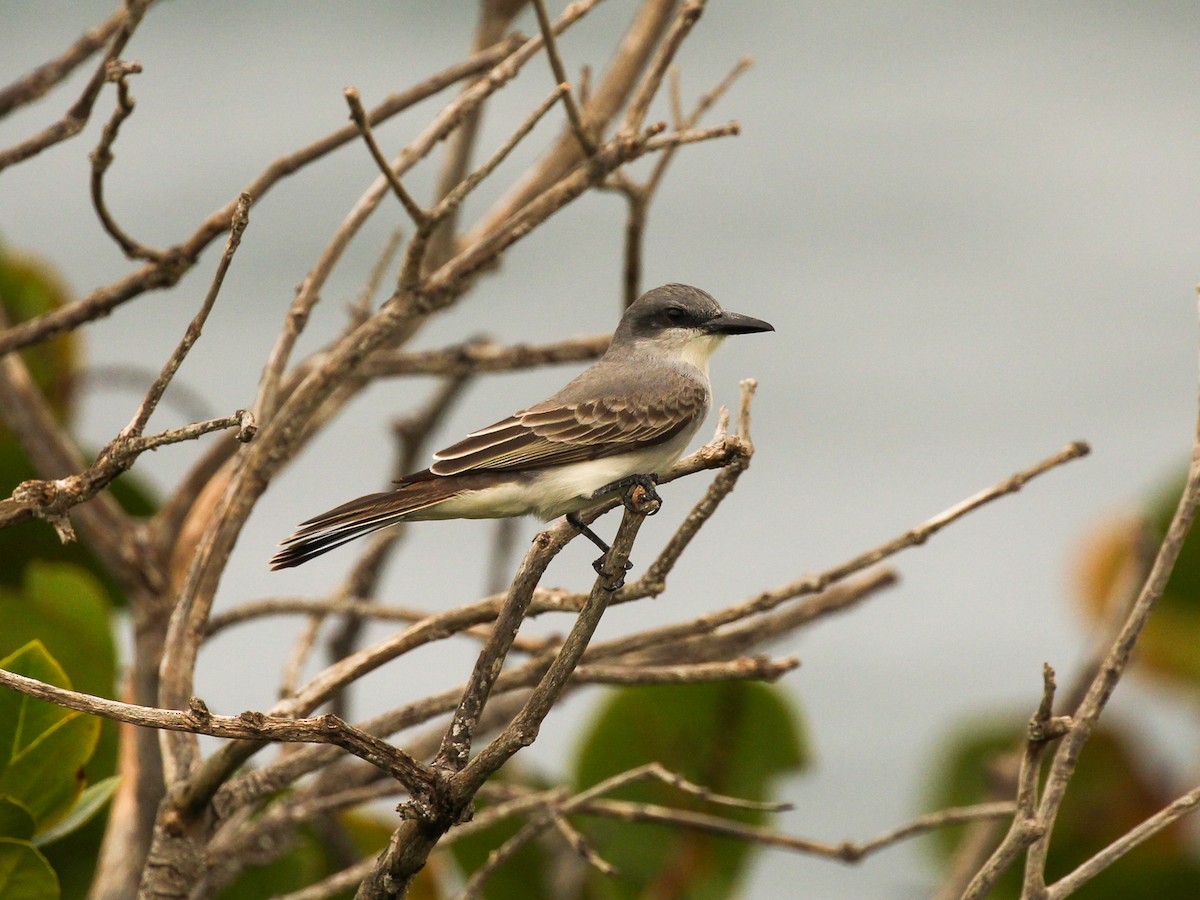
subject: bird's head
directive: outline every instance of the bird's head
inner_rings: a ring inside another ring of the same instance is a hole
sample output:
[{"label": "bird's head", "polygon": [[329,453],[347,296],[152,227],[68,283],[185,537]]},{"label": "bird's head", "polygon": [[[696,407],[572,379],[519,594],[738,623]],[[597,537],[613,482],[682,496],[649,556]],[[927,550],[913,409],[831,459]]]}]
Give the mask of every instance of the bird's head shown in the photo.
[{"label": "bird's head", "polygon": [[627,308],[614,334],[612,347],[633,347],[647,352],[664,353],[705,370],[711,354],[726,336],[775,330],[773,326],[763,320],[724,310],[711,295],[697,288],[680,284],[668,284],[646,292]]}]

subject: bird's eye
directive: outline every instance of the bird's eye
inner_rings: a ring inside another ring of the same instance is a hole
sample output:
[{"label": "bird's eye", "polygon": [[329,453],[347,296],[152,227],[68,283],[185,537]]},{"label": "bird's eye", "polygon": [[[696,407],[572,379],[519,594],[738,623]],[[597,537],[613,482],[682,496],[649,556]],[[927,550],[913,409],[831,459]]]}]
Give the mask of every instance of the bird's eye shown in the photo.
[{"label": "bird's eye", "polygon": [[665,316],[668,322],[674,325],[678,325],[684,323],[687,318],[685,311],[679,307],[668,307],[665,312]]}]

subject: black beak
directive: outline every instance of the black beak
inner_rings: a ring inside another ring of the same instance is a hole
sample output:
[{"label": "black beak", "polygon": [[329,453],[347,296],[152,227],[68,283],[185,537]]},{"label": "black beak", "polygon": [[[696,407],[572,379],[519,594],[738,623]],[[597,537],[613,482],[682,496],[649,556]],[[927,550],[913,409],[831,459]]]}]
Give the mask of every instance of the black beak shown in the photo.
[{"label": "black beak", "polygon": [[712,334],[729,335],[754,333],[772,331],[776,330],[772,325],[762,320],[748,316],[723,310],[720,314],[705,323],[705,330]]}]

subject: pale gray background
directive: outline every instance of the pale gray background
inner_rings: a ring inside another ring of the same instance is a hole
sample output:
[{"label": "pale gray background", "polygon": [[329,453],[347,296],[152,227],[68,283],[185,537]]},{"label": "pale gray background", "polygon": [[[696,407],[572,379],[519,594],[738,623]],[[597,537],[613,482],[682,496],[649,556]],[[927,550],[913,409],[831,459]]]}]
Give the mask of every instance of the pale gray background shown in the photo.
[{"label": "pale gray background", "polygon": [[[801,655],[805,666],[786,680],[810,725],[817,765],[780,789],[798,808],[778,821],[784,831],[823,839],[866,838],[923,811],[925,781],[947,733],[969,713],[1032,707],[1044,659],[1070,673],[1087,635],[1070,603],[1069,562],[1090,523],[1133,502],[1187,454],[1195,399],[1200,94],[1195,65],[1200,9],[1195,3],[938,4],[713,2],[682,53],[686,97],[696,98],[748,52],[758,61],[711,118],[741,120],[744,136],[684,151],[651,214],[646,285],[680,279],[707,288],[730,308],[771,319],[778,333],[732,340],[713,364],[718,399],[733,403],[739,377],[759,377],[756,463],[657,600],[613,611],[604,632],[682,618],[845,559],[1080,437],[1092,441],[1095,455],[968,519],[899,561],[903,586],[777,650]],[[139,109],[124,129],[108,184],[113,212],[136,237],[160,245],[180,239],[273,159],[344,123],[343,86],[358,85],[368,103],[462,57],[473,27],[474,3],[174,2],[155,8],[125,54],[147,68],[132,84]],[[179,375],[221,414],[247,404],[296,282],[376,170],[357,143],[277,187],[258,207],[205,335]],[[590,196],[514,250],[465,305],[427,327],[418,343],[430,347],[483,330],[505,341],[608,331],[616,319],[623,206],[615,196]],[[391,461],[388,420],[422,399],[432,384],[398,380],[372,388],[273,486],[246,529],[221,590],[221,607],[263,595],[316,594],[336,583],[351,554],[334,554],[294,572],[268,575],[264,564],[276,540],[304,517],[385,482]],[[8,243],[47,254],[80,293],[129,270],[89,211],[86,155],[112,105],[107,93],[87,134],[0,176],[0,227]],[[771,850],[759,856],[746,897],[912,897],[927,892],[931,874],[925,851],[909,843],[852,868]],[[418,525],[392,569],[385,598],[440,609],[478,594],[491,526],[468,522]],[[92,362],[162,361],[202,297],[218,252],[214,248],[176,292],[146,295],[86,331]],[[197,691],[222,712],[266,706],[297,621],[235,630],[203,655]],[[55,53],[111,10],[111,2],[0,2],[0,82]],[[489,379],[475,386],[440,438],[446,441],[544,395],[572,373],[557,370]],[[382,239],[404,217],[389,204],[336,272],[301,349],[316,347],[336,330]],[[377,673],[363,709],[461,680],[471,647],[456,644]],[[1174,722],[1152,690],[1126,684],[1114,711],[1173,741],[1174,759],[1148,758],[1186,777],[1198,735]],[[568,66],[602,65],[633,4],[609,0],[563,41]],[[541,59],[489,106],[482,147],[492,148],[553,83]],[[529,758],[561,772],[588,704],[576,701],[555,715]],[[98,445],[129,419],[135,395],[95,392],[81,420],[85,436]],[[10,144],[60,115],[82,85],[77,76],[67,90],[0,124],[0,144]],[[666,510],[648,526],[636,560],[644,563],[702,487],[698,479],[666,490]],[[168,484],[199,452],[189,444],[144,458],[138,469]],[[578,546],[551,568],[548,583],[585,586],[591,550]],[[469,209],[476,214],[558,128],[544,128]],[[380,130],[387,147],[399,147],[438,106],[428,104]],[[433,165],[408,177],[417,196],[429,196]],[[156,424],[182,424],[168,409]]]}]

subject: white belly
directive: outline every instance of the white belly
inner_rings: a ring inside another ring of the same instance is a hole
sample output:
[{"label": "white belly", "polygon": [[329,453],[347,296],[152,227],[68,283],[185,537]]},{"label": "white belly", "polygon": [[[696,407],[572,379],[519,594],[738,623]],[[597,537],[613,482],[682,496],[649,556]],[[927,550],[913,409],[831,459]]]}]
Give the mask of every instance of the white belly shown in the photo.
[{"label": "white belly", "polygon": [[494,487],[463,494],[411,515],[410,519],[491,518],[534,514],[549,519],[584,508],[594,502],[588,498],[598,489],[634,474],[662,474],[677,460],[690,441],[696,429],[690,429],[663,444],[626,454],[553,467]]}]

